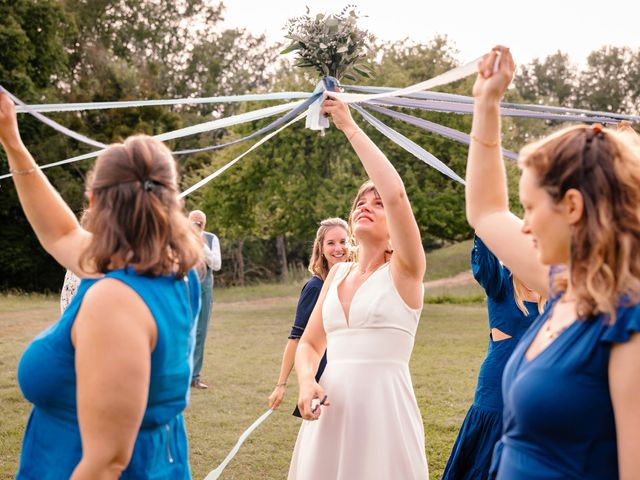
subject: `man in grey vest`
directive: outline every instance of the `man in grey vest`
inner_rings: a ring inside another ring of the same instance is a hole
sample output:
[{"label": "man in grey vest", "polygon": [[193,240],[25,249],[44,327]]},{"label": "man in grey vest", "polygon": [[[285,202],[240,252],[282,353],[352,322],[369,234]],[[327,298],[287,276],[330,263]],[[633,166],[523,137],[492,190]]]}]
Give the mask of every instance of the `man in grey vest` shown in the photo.
[{"label": "man in grey vest", "polygon": [[221,255],[219,241],[216,235],[208,232],[204,231],[206,224],[206,215],[201,210],[196,210],[189,213],[189,219],[202,236],[204,252],[204,262],[197,267],[199,277],[201,284],[201,308],[198,320],[194,353],[194,361],[191,387],[199,389],[205,389],[209,387],[201,381],[200,376],[203,360],[204,347],[210,318],[212,310],[213,296],[213,271],[218,271],[221,267]]}]

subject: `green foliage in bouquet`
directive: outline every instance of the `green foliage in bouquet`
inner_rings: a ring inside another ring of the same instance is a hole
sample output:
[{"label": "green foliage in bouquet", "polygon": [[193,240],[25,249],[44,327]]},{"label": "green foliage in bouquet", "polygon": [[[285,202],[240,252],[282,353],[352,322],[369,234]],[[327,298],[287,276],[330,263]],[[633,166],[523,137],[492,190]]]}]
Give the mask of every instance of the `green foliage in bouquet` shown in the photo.
[{"label": "green foliage in bouquet", "polygon": [[336,15],[328,15],[320,13],[311,18],[308,6],[305,15],[288,20],[286,26],[289,32],[285,37],[292,40],[291,44],[280,53],[284,54],[296,51],[297,55],[295,66],[313,68],[323,75],[329,75],[335,77],[339,80],[343,78],[353,81],[357,80],[357,74],[370,79],[373,72],[365,63],[374,37],[367,31],[357,27],[357,20],[362,17],[356,11],[354,5],[349,5]]}]

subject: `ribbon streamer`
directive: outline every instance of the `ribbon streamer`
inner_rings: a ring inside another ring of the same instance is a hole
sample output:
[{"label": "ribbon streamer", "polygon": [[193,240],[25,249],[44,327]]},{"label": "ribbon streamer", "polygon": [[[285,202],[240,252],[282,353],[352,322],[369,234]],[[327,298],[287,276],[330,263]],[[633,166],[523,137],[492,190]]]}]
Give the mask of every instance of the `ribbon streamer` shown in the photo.
[{"label": "ribbon streamer", "polygon": [[275,131],[270,133],[257,142],[246,151],[223,166],[210,175],[190,187],[178,195],[178,198],[182,198],[203,186],[221,174],[232,166],[249,153],[292,124],[303,118],[307,115],[307,110],[297,117]]},{"label": "ribbon streamer", "polygon": [[[157,135],[153,137],[161,141],[165,141],[214,130],[234,125],[266,118],[292,109],[301,104],[300,101],[285,104],[251,111],[245,113],[219,119]],[[43,165],[39,166],[40,170],[97,157],[105,150],[101,149],[96,151]],[[12,176],[11,173],[0,175],[0,180]]]},{"label": "ribbon streamer", "polygon": [[[470,145],[470,135],[460,131],[423,119],[374,105],[367,105],[370,109],[382,114],[395,118],[428,131],[433,132],[445,137],[467,145]],[[518,156],[516,153],[505,149],[502,149],[503,156],[512,160],[517,160]]]},{"label": "ribbon streamer", "polygon": [[[626,120],[632,122],[640,122],[640,116],[634,115],[621,114],[609,112],[553,106],[529,104],[521,104],[506,102],[501,102],[501,107],[506,109],[523,110],[527,110],[533,112],[550,112],[557,113],[561,115],[570,115],[568,114],[604,117],[608,118],[608,123],[613,123],[613,118],[615,121]],[[458,103],[473,105],[474,101],[473,97],[456,94],[437,92],[415,92],[404,96],[418,99]],[[377,93],[392,92],[399,89],[390,87],[375,87],[348,85],[343,85],[345,89],[370,93]],[[463,113],[473,112],[470,108]],[[584,117],[580,117],[577,121],[581,121]]]},{"label": "ribbon streamer", "polygon": [[[388,99],[380,99],[364,103],[371,104],[378,104],[431,111],[450,113],[467,114],[473,114],[473,105],[466,103],[449,102],[428,100],[420,100],[405,98],[390,98]],[[548,113],[544,113],[512,108],[500,107],[500,114],[503,116],[540,119],[547,120],[572,121],[596,123],[618,123],[619,120],[608,117],[590,116],[566,114]]]},{"label": "ribbon streamer", "polygon": [[282,124],[288,121],[297,115],[304,111],[306,113],[307,108],[322,96],[322,93],[317,93],[307,99],[292,110],[273,122],[244,137],[222,144],[188,150],[174,151],[174,155],[181,155],[197,153],[216,150],[220,149],[249,140],[272,130]]},{"label": "ribbon streamer", "polygon": [[100,148],[106,148],[105,144],[94,140],[71,130],[41,114],[32,110],[32,109],[6,89],[0,85],[0,93],[6,93],[11,100],[17,105],[22,106],[24,110],[45,124],[66,135],[82,143],[83,143]]},{"label": "ribbon streamer", "polygon": [[[28,106],[29,110],[36,112],[56,112],[79,111],[155,106],[180,105],[187,105],[242,102],[257,101],[284,100],[307,98],[313,94],[306,92],[274,92],[265,94],[252,94],[206,97],[196,97],[190,98],[145,100],[127,101],[101,102],[89,102],[57,104],[32,104]],[[24,113],[28,111],[24,106],[19,106],[15,109],[17,113]]]},{"label": "ribbon streamer", "polygon": [[465,181],[451,169],[441,161],[411,140],[387,126],[367,112],[362,107],[354,104],[353,107],[360,115],[385,136],[421,160],[450,178],[464,185]]},{"label": "ribbon streamer", "polygon": [[240,448],[245,441],[257,427],[261,424],[274,412],[271,408],[263,414],[248,428],[242,433],[237,442],[220,465],[206,476],[204,480],[215,480],[219,478],[223,471],[237,453]]},{"label": "ribbon streamer", "polygon": [[478,59],[446,72],[430,79],[408,87],[374,94],[360,94],[341,92],[331,92],[331,96],[337,98],[346,103],[364,102],[382,98],[404,96],[424,90],[426,90],[450,83],[459,80],[477,72],[477,63],[481,58]]}]

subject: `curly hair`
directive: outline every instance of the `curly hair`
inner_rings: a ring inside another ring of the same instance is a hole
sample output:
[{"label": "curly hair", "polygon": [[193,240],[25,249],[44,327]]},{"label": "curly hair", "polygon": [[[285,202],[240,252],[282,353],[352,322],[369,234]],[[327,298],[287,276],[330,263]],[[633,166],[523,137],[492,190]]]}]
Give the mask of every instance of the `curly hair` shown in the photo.
[{"label": "curly hair", "polygon": [[[570,127],[525,148],[521,151],[520,162],[522,167],[529,168],[536,174],[539,186],[545,190],[556,204],[562,200],[569,189],[579,190],[585,207],[581,218],[573,227],[570,259],[568,268],[579,316],[584,319],[603,313],[611,322],[615,321],[615,310],[622,302],[629,304],[638,303],[640,291],[640,158],[638,146],[633,144],[626,135],[596,125]],[[563,281],[554,283],[555,288],[562,292],[567,286],[566,274]]]},{"label": "curly hair", "polygon": [[112,144],[99,156],[94,169],[88,177],[87,188],[91,195],[92,201],[87,216],[87,228],[93,235],[89,246],[81,256],[81,263],[103,274],[113,269],[113,265],[122,262],[133,267],[140,274],[155,276],[174,274],[179,278],[199,262],[202,255],[201,243],[187,219],[182,201],[177,198],[177,167],[170,150],[159,141],[144,135],[128,137],[123,144]]},{"label": "curly hair", "polygon": [[[327,260],[322,253],[322,249],[325,236],[331,228],[340,227],[348,233],[348,225],[342,218],[328,218],[321,221],[314,240],[310,262],[308,269],[312,274],[317,276],[323,280],[325,280],[329,272],[329,265]],[[347,249],[347,256],[349,256],[349,249]]]}]

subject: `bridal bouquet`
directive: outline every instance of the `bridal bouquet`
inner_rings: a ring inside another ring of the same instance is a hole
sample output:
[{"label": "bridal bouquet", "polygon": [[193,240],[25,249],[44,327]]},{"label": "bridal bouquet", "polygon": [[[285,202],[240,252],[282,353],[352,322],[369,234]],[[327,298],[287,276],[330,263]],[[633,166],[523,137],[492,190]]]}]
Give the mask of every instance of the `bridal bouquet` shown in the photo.
[{"label": "bridal bouquet", "polygon": [[353,81],[357,80],[357,75],[370,78],[373,72],[365,63],[370,50],[370,46],[374,39],[373,35],[357,26],[357,20],[363,17],[356,12],[354,6],[349,5],[343,9],[341,13],[328,15],[320,13],[312,18],[308,6],[305,15],[288,20],[286,26],[289,32],[285,37],[293,41],[282,53],[296,52],[296,61],[295,66],[313,68],[322,75],[331,76],[339,80],[343,78]]}]

